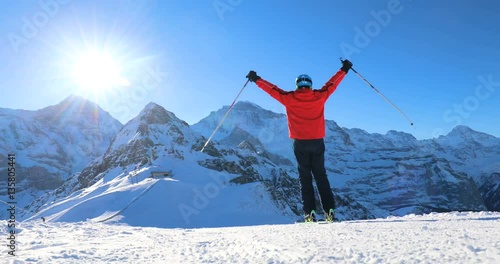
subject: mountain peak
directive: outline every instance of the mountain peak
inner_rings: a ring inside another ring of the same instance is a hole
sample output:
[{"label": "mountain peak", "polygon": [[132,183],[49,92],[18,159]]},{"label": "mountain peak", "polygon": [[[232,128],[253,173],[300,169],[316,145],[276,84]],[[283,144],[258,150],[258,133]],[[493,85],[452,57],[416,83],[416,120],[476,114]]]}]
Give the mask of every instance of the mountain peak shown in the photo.
[{"label": "mountain peak", "polygon": [[176,117],[174,113],[167,111],[166,109],[159,105],[153,102],[149,102],[138,115],[141,121],[145,121],[148,124],[166,124],[175,121],[182,123],[187,126],[188,124]]},{"label": "mountain peak", "polygon": [[79,112],[94,112],[98,109],[100,109],[99,105],[83,97],[78,95],[72,94],[64,99],[56,105],[50,106],[43,109],[51,108],[51,110],[57,110],[55,109],[62,111],[72,110],[76,110]]},{"label": "mountain peak", "polygon": [[[267,119],[271,118],[279,118],[285,115],[283,114],[275,113],[275,112],[265,109],[258,105],[252,102],[248,101],[239,101],[241,102],[237,102],[234,106],[234,111],[237,112],[244,113],[247,115],[256,115],[256,117],[261,118]],[[227,106],[223,107],[226,108]]]},{"label": "mountain peak", "polygon": [[46,107],[36,111],[35,114],[36,119],[43,122],[54,122],[62,124],[66,122],[76,122],[79,120],[89,120],[93,123],[96,123],[103,119],[109,119],[114,121],[113,126],[120,126],[122,125],[107,112],[101,108],[98,104],[80,96],[72,94],[57,104]]},{"label": "mountain peak", "polygon": [[87,99],[82,96],[74,94],[71,94],[65,98],[61,103],[66,102],[75,102],[86,103],[90,103],[95,104],[95,103]]},{"label": "mountain peak", "polygon": [[417,139],[411,134],[400,131],[393,130],[389,130],[386,134],[386,137],[391,138],[398,138],[403,140],[412,141],[417,141]]},{"label": "mountain peak", "polygon": [[263,108],[256,104],[252,102],[248,101],[238,101],[234,106],[235,109],[242,110],[263,110]]},{"label": "mountain peak", "polygon": [[456,125],[458,126],[454,127],[450,133],[462,133],[460,134],[474,132],[477,132],[475,131],[469,127],[464,125]]},{"label": "mountain peak", "polygon": [[148,103],[144,108],[143,111],[152,110],[154,110],[156,108],[160,108],[164,110],[166,110],[163,107],[153,102]]},{"label": "mountain peak", "polygon": [[472,134],[479,134],[481,133],[474,130],[467,126],[463,125],[459,125],[455,127],[445,136],[448,137],[455,137],[467,139],[465,138],[470,138],[474,135]]},{"label": "mountain peak", "polygon": [[493,144],[498,144],[499,139],[494,136],[481,132],[476,131],[467,126],[463,125],[458,125],[449,132],[446,136],[442,136],[438,138],[438,140],[449,145],[458,145],[458,142],[468,141],[469,142],[475,142],[485,146]]}]

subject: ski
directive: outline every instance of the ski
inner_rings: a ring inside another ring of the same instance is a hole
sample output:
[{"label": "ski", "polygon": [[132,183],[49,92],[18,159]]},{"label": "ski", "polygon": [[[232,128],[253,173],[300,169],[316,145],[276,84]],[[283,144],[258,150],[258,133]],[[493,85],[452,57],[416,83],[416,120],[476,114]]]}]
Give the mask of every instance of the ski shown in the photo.
[{"label": "ski", "polygon": [[309,222],[307,222],[303,220],[298,220],[294,223],[299,224],[328,224],[340,222],[341,221],[336,220],[332,221],[327,221],[322,219],[320,220]]},{"label": "ski", "polygon": [[322,218],[316,219],[316,214],[315,210],[312,210],[310,214],[305,215],[304,219],[299,219],[295,222],[298,223],[310,223],[325,224],[337,222],[341,222],[335,217],[334,210],[332,209],[330,209],[328,214],[325,215],[325,218]]}]

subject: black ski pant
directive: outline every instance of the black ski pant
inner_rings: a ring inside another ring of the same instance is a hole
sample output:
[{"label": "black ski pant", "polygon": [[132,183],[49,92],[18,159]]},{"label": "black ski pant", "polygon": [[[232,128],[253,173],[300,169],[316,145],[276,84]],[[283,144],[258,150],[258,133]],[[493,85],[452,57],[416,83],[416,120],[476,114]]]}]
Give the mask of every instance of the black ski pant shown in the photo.
[{"label": "black ski pant", "polygon": [[309,214],[312,210],[316,210],[313,182],[313,176],[317,186],[323,208],[325,212],[335,208],[334,198],[326,172],[324,164],[324,159],[325,147],[323,139],[305,140],[299,140],[295,139],[293,145],[294,153],[298,163],[299,180],[300,180],[304,214]]}]

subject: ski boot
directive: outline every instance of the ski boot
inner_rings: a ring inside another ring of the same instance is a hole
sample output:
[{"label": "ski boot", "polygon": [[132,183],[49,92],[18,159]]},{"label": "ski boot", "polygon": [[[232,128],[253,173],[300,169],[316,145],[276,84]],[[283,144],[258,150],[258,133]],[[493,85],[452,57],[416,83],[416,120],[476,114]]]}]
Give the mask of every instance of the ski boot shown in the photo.
[{"label": "ski boot", "polygon": [[333,208],[331,209],[330,209],[328,213],[325,216],[325,221],[329,222],[333,222],[335,221],[335,217],[334,210]]},{"label": "ski boot", "polygon": [[315,210],[312,210],[310,214],[306,214],[304,220],[304,222],[316,222],[316,218],[315,214],[316,216]]}]

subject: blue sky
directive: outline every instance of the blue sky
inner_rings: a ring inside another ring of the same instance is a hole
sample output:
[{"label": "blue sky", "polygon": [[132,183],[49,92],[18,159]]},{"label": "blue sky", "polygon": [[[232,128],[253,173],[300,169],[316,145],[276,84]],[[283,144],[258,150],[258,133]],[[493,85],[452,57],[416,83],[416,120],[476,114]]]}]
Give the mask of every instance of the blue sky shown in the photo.
[{"label": "blue sky", "polygon": [[[251,70],[285,90],[293,90],[296,75],[306,73],[313,77],[314,88],[320,88],[340,67],[339,57],[349,58],[354,63],[354,68],[397,106],[415,123],[414,128],[394,109],[351,71],[326,104],[325,117],[346,128],[360,128],[372,133],[386,133],[389,129],[407,132],[422,140],[448,133],[454,126],[461,124],[500,137],[500,38],[500,3],[485,0],[469,1],[380,0],[376,1],[263,1],[259,0],[161,1],[121,1],[41,0],[37,1],[2,1],[0,19],[0,56],[4,66],[0,74],[0,86],[4,95],[0,98],[0,107],[33,110],[57,103],[73,93],[89,97],[123,123],[131,119],[148,103],[154,101],[190,124],[194,123],[233,101],[246,80],[245,75]],[[109,89],[86,90],[73,76],[75,62],[90,50],[109,54],[120,67],[120,75],[128,81],[127,86],[116,85]],[[253,84],[249,84],[239,99],[254,102],[269,110],[284,113],[284,108]]]}]

